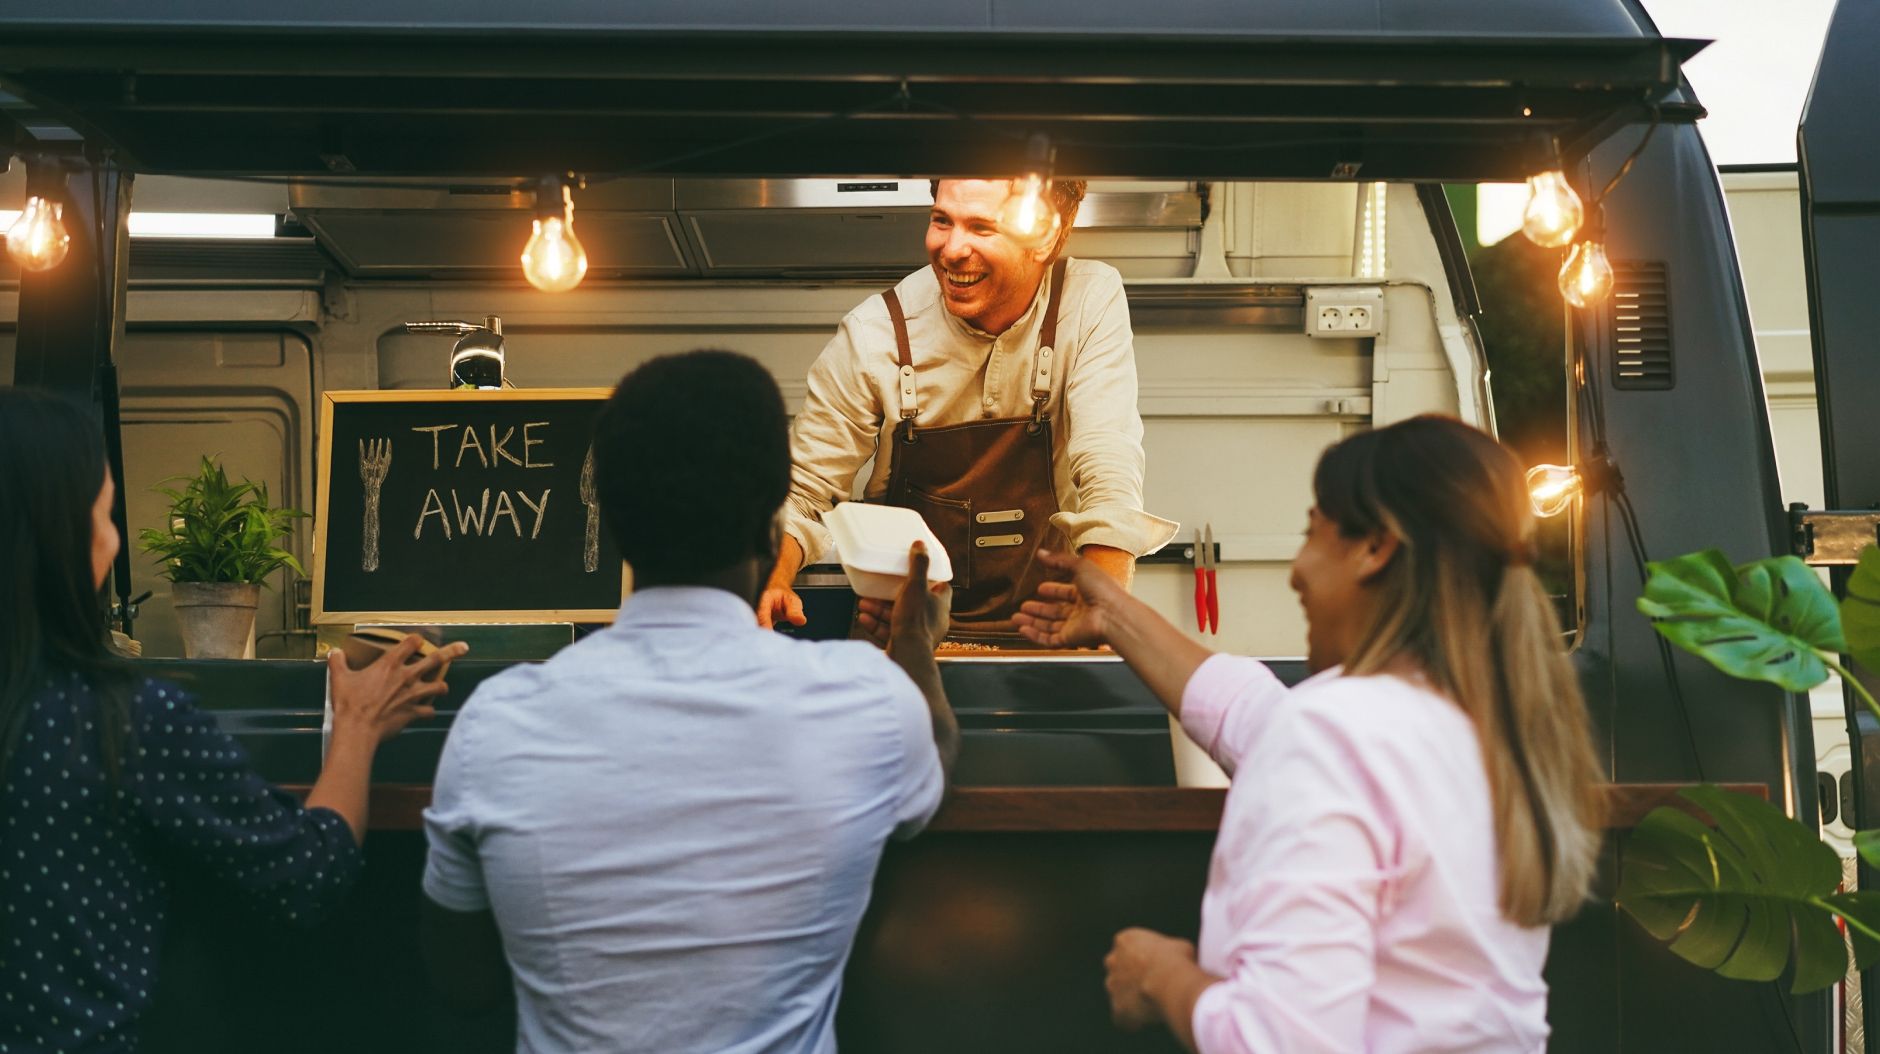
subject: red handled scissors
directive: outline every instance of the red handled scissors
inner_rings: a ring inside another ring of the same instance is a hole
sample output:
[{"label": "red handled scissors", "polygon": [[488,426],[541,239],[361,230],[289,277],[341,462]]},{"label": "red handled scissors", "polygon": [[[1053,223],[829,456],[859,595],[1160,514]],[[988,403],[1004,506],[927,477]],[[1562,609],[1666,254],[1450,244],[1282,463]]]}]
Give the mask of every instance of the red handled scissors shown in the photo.
[{"label": "red handled scissors", "polygon": [[1216,560],[1210,523],[1205,529],[1197,529],[1195,537],[1195,601],[1198,629],[1202,632],[1211,632],[1218,635],[1219,627],[1219,603]]}]

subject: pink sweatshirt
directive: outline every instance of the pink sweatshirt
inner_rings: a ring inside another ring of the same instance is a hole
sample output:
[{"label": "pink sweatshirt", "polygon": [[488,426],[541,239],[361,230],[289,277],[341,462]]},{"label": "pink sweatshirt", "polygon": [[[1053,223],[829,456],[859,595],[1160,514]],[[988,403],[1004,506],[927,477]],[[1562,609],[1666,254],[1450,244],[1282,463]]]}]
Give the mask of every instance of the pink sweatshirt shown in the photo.
[{"label": "pink sweatshirt", "polygon": [[1259,1054],[1544,1051],[1549,1030],[1542,970],[1551,931],[1512,924],[1499,913],[1497,866],[1488,785],[1473,725],[1455,704],[1425,687],[1394,677],[1346,677],[1331,669],[1288,691],[1260,661],[1217,655],[1201,665],[1183,692],[1182,722],[1187,732],[1233,776],[1202,907],[1198,965],[1226,979],[1207,989],[1196,1004],[1192,1025],[1200,1054]]}]

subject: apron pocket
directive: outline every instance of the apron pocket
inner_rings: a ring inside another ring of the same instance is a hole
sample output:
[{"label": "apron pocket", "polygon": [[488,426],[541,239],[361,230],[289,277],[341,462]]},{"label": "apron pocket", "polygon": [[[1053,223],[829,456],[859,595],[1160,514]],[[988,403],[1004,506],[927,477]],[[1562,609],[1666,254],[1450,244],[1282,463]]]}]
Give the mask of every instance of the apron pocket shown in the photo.
[{"label": "apron pocket", "polygon": [[919,514],[942,544],[951,560],[953,573],[951,584],[955,590],[969,589],[972,584],[972,502],[934,495],[910,485],[907,489],[907,505]]}]

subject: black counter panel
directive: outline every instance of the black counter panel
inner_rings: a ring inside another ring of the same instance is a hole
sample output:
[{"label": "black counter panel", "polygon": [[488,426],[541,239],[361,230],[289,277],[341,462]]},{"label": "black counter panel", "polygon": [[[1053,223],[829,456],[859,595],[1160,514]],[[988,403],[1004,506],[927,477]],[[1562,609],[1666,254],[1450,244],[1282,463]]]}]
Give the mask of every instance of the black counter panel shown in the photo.
[{"label": "black counter panel", "polygon": [[[954,781],[963,786],[1171,786],[1176,782],[1165,710],[1121,661],[1094,659],[973,660],[943,662],[942,675],[962,727],[963,741]],[[141,660],[141,670],[184,686],[244,745],[261,774],[277,783],[309,783],[319,774],[325,667],[316,661]],[[381,749],[373,771],[376,782],[429,784],[454,714],[480,683],[512,665],[506,662],[462,660],[452,666],[447,678],[450,690],[436,718],[416,723]],[[1271,664],[1289,684],[1305,676],[1302,663],[1276,662]]]}]

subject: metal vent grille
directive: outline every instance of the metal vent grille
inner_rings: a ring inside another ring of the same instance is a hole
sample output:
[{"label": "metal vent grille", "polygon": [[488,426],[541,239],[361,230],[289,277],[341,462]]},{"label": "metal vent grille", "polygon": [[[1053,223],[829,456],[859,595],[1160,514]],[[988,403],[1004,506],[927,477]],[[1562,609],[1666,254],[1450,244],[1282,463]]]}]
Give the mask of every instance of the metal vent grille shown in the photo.
[{"label": "metal vent grille", "polygon": [[132,239],[129,257],[129,277],[134,281],[193,280],[232,280],[318,283],[326,270],[339,270],[324,251],[310,239],[245,242],[146,240]]},{"label": "metal vent grille", "polygon": [[1613,367],[1612,386],[1622,390],[1669,390],[1675,385],[1666,266],[1663,262],[1614,261],[1615,276],[1611,312]]}]

